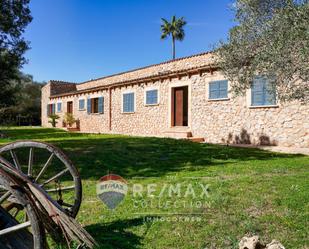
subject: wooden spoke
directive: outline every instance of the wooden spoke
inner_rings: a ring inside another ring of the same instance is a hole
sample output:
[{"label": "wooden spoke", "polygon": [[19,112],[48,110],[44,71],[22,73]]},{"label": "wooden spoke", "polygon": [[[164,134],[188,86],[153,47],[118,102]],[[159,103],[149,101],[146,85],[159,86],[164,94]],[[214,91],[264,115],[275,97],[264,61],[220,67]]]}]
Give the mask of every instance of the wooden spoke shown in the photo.
[{"label": "wooden spoke", "polygon": [[10,165],[15,166],[13,165],[7,160],[3,157],[0,156],[0,162],[6,165]]},{"label": "wooden spoke", "polygon": [[72,205],[64,202],[60,204],[62,205],[60,206],[63,206],[71,208],[74,206]]},{"label": "wooden spoke", "polygon": [[0,204],[1,204],[7,199],[11,196],[11,192],[7,191],[6,193],[1,196],[0,200]]},{"label": "wooden spoke", "polygon": [[29,155],[28,168],[28,176],[32,176],[32,175],[33,171],[32,173],[33,161],[33,156],[34,148],[31,147],[29,151]]},{"label": "wooden spoke", "polygon": [[[62,191],[72,190],[75,189],[75,185],[71,186],[61,188],[61,192]],[[55,192],[59,191],[59,188],[53,188],[55,189],[49,189],[45,191],[47,192]]]},{"label": "wooden spoke", "polygon": [[[42,187],[46,192],[54,201],[63,200],[60,191],[64,193],[72,194],[74,198],[70,202],[71,195],[65,195],[64,198],[64,202],[72,203],[69,208],[63,207],[71,217],[75,217],[80,207],[82,195],[81,182],[80,176],[77,169],[65,154],[55,146],[46,143],[34,141],[24,141],[18,141],[0,147],[0,164],[6,164],[20,171],[23,166],[23,162],[25,162],[26,169],[23,173],[28,175],[29,180]],[[48,152],[46,161],[41,164],[36,162],[36,154],[42,151]],[[0,205],[3,201],[2,205],[8,201],[11,202],[10,194],[3,191],[4,192],[0,192]],[[65,177],[69,182],[62,187],[57,181]],[[8,158],[6,161],[1,155],[5,155],[7,152]],[[54,163],[57,159],[57,165]],[[25,155],[25,159],[21,157]],[[56,186],[52,186],[54,182]],[[55,169],[59,169],[56,172]],[[20,214],[18,214],[19,219]]]},{"label": "wooden spoke", "polygon": [[15,167],[19,170],[21,170],[21,167],[18,159],[16,153],[12,150],[10,150],[10,153],[14,163]]},{"label": "wooden spoke", "polygon": [[28,216],[26,212],[24,215],[24,221],[25,223],[28,219]]},{"label": "wooden spoke", "polygon": [[65,169],[54,176],[47,180],[42,184],[39,186],[43,186],[47,184],[56,179],[57,179],[69,171],[69,169],[67,168]]},{"label": "wooden spoke", "polygon": [[17,208],[13,215],[14,218],[16,218],[16,217],[20,211],[21,210]]},{"label": "wooden spoke", "polygon": [[6,234],[18,231],[19,230],[26,228],[30,226],[31,226],[31,225],[30,221],[29,221],[22,223],[2,230],[0,230],[0,237]]},{"label": "wooden spoke", "polygon": [[52,153],[41,170],[37,176],[35,180],[37,182],[42,175],[46,170],[47,168],[50,164],[54,156],[54,153]]}]

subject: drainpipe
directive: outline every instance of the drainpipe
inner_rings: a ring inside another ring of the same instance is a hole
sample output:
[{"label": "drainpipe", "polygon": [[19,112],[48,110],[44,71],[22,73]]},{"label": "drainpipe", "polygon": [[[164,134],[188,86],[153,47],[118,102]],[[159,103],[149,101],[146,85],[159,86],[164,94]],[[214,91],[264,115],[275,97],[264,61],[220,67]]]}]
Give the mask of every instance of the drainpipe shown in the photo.
[{"label": "drainpipe", "polygon": [[111,94],[112,87],[110,87],[108,88],[109,94],[109,131],[113,130],[112,129],[112,92]]}]

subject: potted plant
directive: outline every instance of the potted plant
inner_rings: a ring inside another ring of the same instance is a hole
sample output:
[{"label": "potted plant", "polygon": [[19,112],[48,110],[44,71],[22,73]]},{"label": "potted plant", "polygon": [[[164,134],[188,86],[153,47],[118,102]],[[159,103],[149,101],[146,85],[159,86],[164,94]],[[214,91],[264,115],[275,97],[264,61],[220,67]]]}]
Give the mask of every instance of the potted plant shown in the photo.
[{"label": "potted plant", "polygon": [[76,121],[76,120],[73,115],[72,113],[65,113],[64,121],[68,127],[72,127]]}]

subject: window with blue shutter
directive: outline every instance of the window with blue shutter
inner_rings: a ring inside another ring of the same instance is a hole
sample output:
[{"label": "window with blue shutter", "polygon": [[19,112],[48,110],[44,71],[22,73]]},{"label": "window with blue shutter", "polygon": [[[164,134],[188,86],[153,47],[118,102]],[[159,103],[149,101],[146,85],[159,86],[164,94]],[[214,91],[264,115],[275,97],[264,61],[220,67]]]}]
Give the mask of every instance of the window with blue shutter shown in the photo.
[{"label": "window with blue shutter", "polygon": [[254,106],[273,105],[277,104],[276,103],[276,92],[273,84],[272,84],[264,77],[256,77],[253,82],[252,84],[251,91],[251,105]]},{"label": "window with blue shutter", "polygon": [[84,99],[80,99],[79,102],[79,110],[84,110],[85,108],[85,100]]},{"label": "window with blue shutter", "polygon": [[99,97],[97,98],[91,98],[87,99],[87,112],[88,114],[93,113],[104,113],[104,99],[103,97]]},{"label": "window with blue shutter", "polygon": [[47,104],[47,116],[49,116],[53,114],[55,114],[56,108],[56,104]]},{"label": "window with blue shutter", "polygon": [[55,104],[48,104],[47,107],[47,116],[54,114],[55,114]]},{"label": "window with blue shutter", "polygon": [[209,99],[224,99],[228,97],[228,81],[226,80],[222,80],[218,81],[213,81],[209,83]]},{"label": "window with blue shutter", "polygon": [[87,113],[90,114],[91,112],[91,100],[89,97],[87,100]]},{"label": "window with blue shutter", "polygon": [[63,103],[59,102],[57,104],[57,112],[61,112],[62,110],[62,104]]},{"label": "window with blue shutter", "polygon": [[158,104],[158,90],[156,89],[152,90],[150,90],[146,91],[146,105],[153,105]]},{"label": "window with blue shutter", "polygon": [[123,96],[123,112],[126,113],[131,113],[135,111],[134,108],[135,103],[134,102],[134,93],[124,93]]},{"label": "window with blue shutter", "polygon": [[99,97],[98,100],[98,113],[104,113],[104,98],[103,97]]}]

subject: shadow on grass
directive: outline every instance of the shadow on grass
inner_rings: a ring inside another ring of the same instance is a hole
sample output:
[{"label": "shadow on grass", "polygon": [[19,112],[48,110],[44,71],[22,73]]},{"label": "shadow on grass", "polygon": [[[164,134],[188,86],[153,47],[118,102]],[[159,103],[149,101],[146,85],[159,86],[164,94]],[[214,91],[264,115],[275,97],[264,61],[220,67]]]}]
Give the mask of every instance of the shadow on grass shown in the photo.
[{"label": "shadow on grass", "polygon": [[63,138],[80,137],[87,134],[76,133],[72,133],[66,132],[60,129],[52,128],[42,128],[38,127],[34,128],[23,128],[9,129],[1,128],[0,126],[0,131],[6,135],[8,140],[17,140],[15,139],[22,140],[27,140],[38,139],[42,140],[52,138]]},{"label": "shadow on grass", "polygon": [[137,235],[132,232],[128,231],[129,228],[140,226],[146,224],[146,233],[149,228],[150,224],[151,223],[145,223],[143,218],[134,218],[136,219],[118,220],[110,223],[102,224],[95,224],[84,227],[95,239],[99,245],[97,248],[112,249],[134,249],[141,248],[142,242],[141,244],[142,236]]},{"label": "shadow on grass", "polygon": [[24,129],[20,129],[5,130],[11,141],[19,139],[34,139],[47,140],[62,149],[79,169],[82,179],[98,179],[102,176],[108,173],[115,173],[127,178],[134,177],[157,177],[183,170],[190,171],[194,171],[202,169],[206,167],[218,165],[223,166],[228,163],[255,160],[269,160],[272,158],[292,158],[301,157],[301,155],[280,154],[262,150],[250,148],[238,148],[226,146],[194,143],[184,140],[177,140],[165,138],[120,136],[110,135],[93,135],[77,133],[70,133],[57,129],[48,129],[42,128]]},{"label": "shadow on grass", "polygon": [[96,179],[108,173],[115,173],[127,178],[134,177],[157,177],[165,175],[169,173],[178,172],[182,170],[191,171],[201,170],[206,167],[218,165],[223,166],[227,163],[254,160],[269,160],[272,158],[295,158],[301,155],[277,154],[262,150],[257,149],[239,148],[206,144],[193,143],[189,141],[159,138],[116,137],[118,138],[102,138],[92,139],[56,141],[54,143],[65,151],[79,169],[82,179],[94,178]]}]

